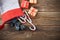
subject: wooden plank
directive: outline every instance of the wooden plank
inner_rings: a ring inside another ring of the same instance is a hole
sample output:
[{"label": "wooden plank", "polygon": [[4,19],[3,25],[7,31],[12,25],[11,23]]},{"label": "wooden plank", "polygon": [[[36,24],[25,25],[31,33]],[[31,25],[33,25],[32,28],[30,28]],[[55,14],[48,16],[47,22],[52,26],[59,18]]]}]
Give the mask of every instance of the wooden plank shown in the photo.
[{"label": "wooden plank", "polygon": [[[50,20],[42,18],[43,19],[33,20],[33,23],[36,25],[60,25],[60,20]],[[27,24],[28,26],[28,23]]]},{"label": "wooden plank", "polygon": [[60,0],[38,0],[38,4],[33,6],[36,6],[39,10],[40,11],[49,12],[47,11],[52,12],[60,12]]},{"label": "wooden plank", "polygon": [[3,40],[41,40],[39,39],[44,40],[55,40],[60,39],[59,37],[60,37],[59,33],[60,35],[60,32],[52,31],[44,31],[42,30],[33,32],[29,31],[19,31],[21,32],[17,31],[10,31],[6,30],[8,31],[2,31],[4,32],[0,31],[0,39]]},{"label": "wooden plank", "polygon": [[35,19],[38,19],[42,17],[47,18],[60,18],[60,12],[38,12],[37,17],[36,15]]},{"label": "wooden plank", "polygon": [[41,13],[37,15],[43,16],[46,17],[44,16],[49,17],[60,17],[60,12],[38,12]]}]

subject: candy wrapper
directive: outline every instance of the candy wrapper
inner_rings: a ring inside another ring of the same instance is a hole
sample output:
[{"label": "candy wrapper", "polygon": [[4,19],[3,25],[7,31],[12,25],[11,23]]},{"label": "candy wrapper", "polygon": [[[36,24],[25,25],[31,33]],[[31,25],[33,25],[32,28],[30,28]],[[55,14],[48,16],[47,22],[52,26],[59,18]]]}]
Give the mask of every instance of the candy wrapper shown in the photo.
[{"label": "candy wrapper", "polygon": [[33,7],[32,6],[28,12],[31,16],[35,17],[38,11],[39,10]]},{"label": "candy wrapper", "polygon": [[37,4],[37,0],[29,0],[30,3]]},{"label": "candy wrapper", "polygon": [[22,0],[21,5],[22,8],[29,8],[29,2],[25,0]]}]

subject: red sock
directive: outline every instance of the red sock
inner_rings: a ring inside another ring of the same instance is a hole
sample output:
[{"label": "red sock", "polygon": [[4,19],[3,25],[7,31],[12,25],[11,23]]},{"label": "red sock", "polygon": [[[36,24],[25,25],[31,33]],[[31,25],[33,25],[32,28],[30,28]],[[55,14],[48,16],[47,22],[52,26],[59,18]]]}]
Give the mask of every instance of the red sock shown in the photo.
[{"label": "red sock", "polygon": [[1,31],[4,27],[4,24],[0,25],[0,29]]}]

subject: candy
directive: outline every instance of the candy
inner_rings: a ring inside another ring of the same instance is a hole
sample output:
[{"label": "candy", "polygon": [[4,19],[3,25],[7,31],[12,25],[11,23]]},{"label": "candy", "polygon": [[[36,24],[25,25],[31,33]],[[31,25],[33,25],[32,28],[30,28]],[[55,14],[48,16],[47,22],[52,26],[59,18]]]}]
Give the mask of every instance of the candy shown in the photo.
[{"label": "candy", "polygon": [[24,0],[24,1],[21,2],[21,7],[24,8],[29,8],[29,2]]},{"label": "candy", "polygon": [[32,16],[34,17],[34,15],[35,17],[38,11],[36,8],[32,7],[31,7],[28,13]]},{"label": "candy", "polygon": [[30,4],[31,3],[37,4],[37,0],[29,0]]}]

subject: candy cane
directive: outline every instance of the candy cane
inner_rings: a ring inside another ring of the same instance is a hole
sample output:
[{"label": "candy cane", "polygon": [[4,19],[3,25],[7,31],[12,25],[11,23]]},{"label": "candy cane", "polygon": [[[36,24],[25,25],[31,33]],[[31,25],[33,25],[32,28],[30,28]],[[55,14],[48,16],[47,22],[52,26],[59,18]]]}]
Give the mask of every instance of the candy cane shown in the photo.
[{"label": "candy cane", "polygon": [[36,26],[33,24],[31,19],[26,11],[25,12],[29,19],[26,19],[28,23],[30,23],[31,24],[33,28],[29,27],[30,30],[35,31],[36,30]]},{"label": "candy cane", "polygon": [[[31,24],[33,28],[29,27],[30,30],[35,31],[36,30],[36,26],[32,22],[31,18],[29,16],[28,13],[24,10],[25,13],[25,18],[21,17],[18,19],[20,22],[24,23],[27,22]],[[21,21],[24,20],[25,22]],[[23,19],[21,20],[21,19]],[[27,18],[28,17],[28,18]],[[21,19],[20,18],[21,18]]]}]

